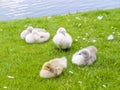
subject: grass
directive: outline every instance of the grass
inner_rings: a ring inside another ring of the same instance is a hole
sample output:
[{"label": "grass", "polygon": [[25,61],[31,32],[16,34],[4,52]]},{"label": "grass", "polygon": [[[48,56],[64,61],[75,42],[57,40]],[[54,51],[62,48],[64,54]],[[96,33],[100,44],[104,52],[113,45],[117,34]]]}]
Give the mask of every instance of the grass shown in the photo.
[{"label": "grass", "polygon": [[[119,9],[106,10],[96,11],[92,11],[73,14],[69,14],[60,16],[60,15],[48,17],[36,18],[28,18],[21,20],[15,20],[4,22],[0,22],[0,78],[0,90],[4,90],[3,86],[7,86],[7,90],[119,90],[120,88],[120,56],[119,52],[120,48],[120,9],[118,8]],[[39,77],[39,72],[43,63],[51,59],[58,57],[63,57],[61,56],[66,56],[68,60],[68,66],[66,70],[59,77],[50,79],[43,79]],[[51,35],[50,40],[44,43],[40,44],[28,44],[24,41],[20,39],[20,34],[28,25],[32,25],[34,27],[38,27],[45,28]],[[97,55],[97,60],[93,65],[89,66],[85,66],[79,67],[71,63],[71,59],[73,54],[81,48],[89,46],[89,45],[93,45],[97,47],[98,50]],[[55,34],[57,29],[61,26],[65,28],[66,28],[67,32],[71,35],[73,39],[73,43],[71,48],[70,51],[66,52],[61,50],[57,50],[54,48],[56,48],[52,41],[52,39]],[[115,35],[114,36],[114,40],[110,41],[107,40],[107,36],[111,34]],[[97,17],[100,16],[101,14],[104,18],[102,20],[98,20]],[[8,78],[9,75],[15,77],[12,79]],[[96,39],[96,42],[91,41]],[[73,74],[69,72],[70,71],[74,72],[73,73]],[[85,38],[85,40],[82,39]]]}]

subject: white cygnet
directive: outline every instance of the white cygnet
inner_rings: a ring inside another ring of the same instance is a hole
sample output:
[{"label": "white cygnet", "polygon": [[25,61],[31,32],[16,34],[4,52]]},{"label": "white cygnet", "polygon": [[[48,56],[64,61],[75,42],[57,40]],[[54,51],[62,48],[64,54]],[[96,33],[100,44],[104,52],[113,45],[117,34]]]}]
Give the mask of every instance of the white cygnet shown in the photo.
[{"label": "white cygnet", "polygon": [[50,78],[59,76],[63,71],[66,67],[67,69],[67,59],[64,57],[60,58],[56,58],[44,63],[41,70],[40,71],[40,77],[45,78]]},{"label": "white cygnet", "polygon": [[47,41],[50,37],[50,33],[47,32],[43,29],[39,30],[41,29],[35,29],[31,32],[33,33],[30,33],[30,34],[26,36],[25,41],[28,43],[41,43]]},{"label": "white cygnet", "polygon": [[74,54],[72,58],[72,63],[78,65],[78,66],[81,65],[91,65],[96,59],[96,54],[97,50],[96,47],[92,46],[88,46],[90,47],[84,48]]},{"label": "white cygnet", "polygon": [[61,27],[57,30],[57,31],[56,35],[53,37],[53,41],[56,46],[61,49],[67,49],[71,47],[72,43],[72,37],[66,32],[65,28]]}]

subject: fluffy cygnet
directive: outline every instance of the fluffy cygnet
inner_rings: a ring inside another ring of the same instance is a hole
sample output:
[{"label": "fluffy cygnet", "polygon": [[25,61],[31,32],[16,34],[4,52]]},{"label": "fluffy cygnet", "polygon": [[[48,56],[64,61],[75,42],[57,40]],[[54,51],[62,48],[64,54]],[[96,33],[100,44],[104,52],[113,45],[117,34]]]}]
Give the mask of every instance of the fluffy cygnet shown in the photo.
[{"label": "fluffy cygnet", "polygon": [[40,72],[40,77],[45,78],[50,78],[59,76],[67,66],[67,59],[64,57],[60,58],[56,58],[44,63]]},{"label": "fluffy cygnet", "polygon": [[56,46],[61,49],[67,49],[71,47],[72,43],[72,37],[66,32],[65,28],[61,27],[57,30],[57,31],[56,35],[53,37],[53,41]]},{"label": "fluffy cygnet", "polygon": [[97,50],[96,47],[92,46],[88,46],[87,48],[84,48],[74,54],[72,58],[72,63],[78,65],[89,65],[93,63],[96,59],[96,54]]},{"label": "fluffy cygnet", "polygon": [[47,32],[43,29],[33,28],[35,29],[31,32],[33,33],[28,34],[25,39],[26,42],[29,43],[41,43],[47,41],[50,37],[50,33]]},{"label": "fluffy cygnet", "polygon": [[30,26],[28,27],[27,28],[27,29],[23,31],[20,35],[21,39],[25,39],[28,34],[32,33],[33,28],[34,27]]}]

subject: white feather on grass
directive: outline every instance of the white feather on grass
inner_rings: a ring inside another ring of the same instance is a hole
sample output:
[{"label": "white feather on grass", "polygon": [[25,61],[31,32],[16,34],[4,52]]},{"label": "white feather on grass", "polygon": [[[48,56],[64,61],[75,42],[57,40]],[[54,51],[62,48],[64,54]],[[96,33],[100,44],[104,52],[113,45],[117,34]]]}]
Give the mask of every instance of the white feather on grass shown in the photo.
[{"label": "white feather on grass", "polygon": [[103,16],[98,16],[97,18],[98,20],[102,20],[103,18]]},{"label": "white feather on grass", "polygon": [[109,40],[113,40],[114,38],[114,36],[112,35],[110,35],[106,38]]}]

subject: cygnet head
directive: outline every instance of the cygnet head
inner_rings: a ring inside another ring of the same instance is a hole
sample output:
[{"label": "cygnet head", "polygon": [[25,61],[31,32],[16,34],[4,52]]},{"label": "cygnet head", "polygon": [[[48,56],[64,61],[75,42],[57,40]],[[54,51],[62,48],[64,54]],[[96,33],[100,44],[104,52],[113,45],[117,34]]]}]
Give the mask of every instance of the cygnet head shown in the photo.
[{"label": "cygnet head", "polygon": [[32,32],[33,28],[32,26],[28,26],[27,29],[28,30],[31,32]]},{"label": "cygnet head", "polygon": [[90,56],[90,54],[88,50],[86,49],[84,49],[80,51],[79,55],[82,55],[85,59],[86,61]]},{"label": "cygnet head", "polygon": [[52,74],[54,71],[54,69],[53,69],[51,64],[49,63],[47,63],[43,68],[43,70],[46,70],[51,72]]},{"label": "cygnet head", "polygon": [[65,34],[66,32],[65,28],[61,27],[57,30],[57,33],[60,33]]},{"label": "cygnet head", "polygon": [[37,30],[32,30],[32,34],[36,34],[40,32],[35,31]]},{"label": "cygnet head", "polygon": [[[57,65],[51,64],[51,63],[47,63],[42,67],[42,71],[44,70],[44,71],[47,71],[47,72],[44,72],[44,74],[49,74],[47,75],[48,78],[50,74],[53,75],[52,77],[58,76],[57,75],[61,74],[63,69],[61,66],[56,66]],[[42,72],[41,73],[42,74]],[[44,77],[44,76],[43,77]],[[51,77],[51,76],[50,76]]]}]

